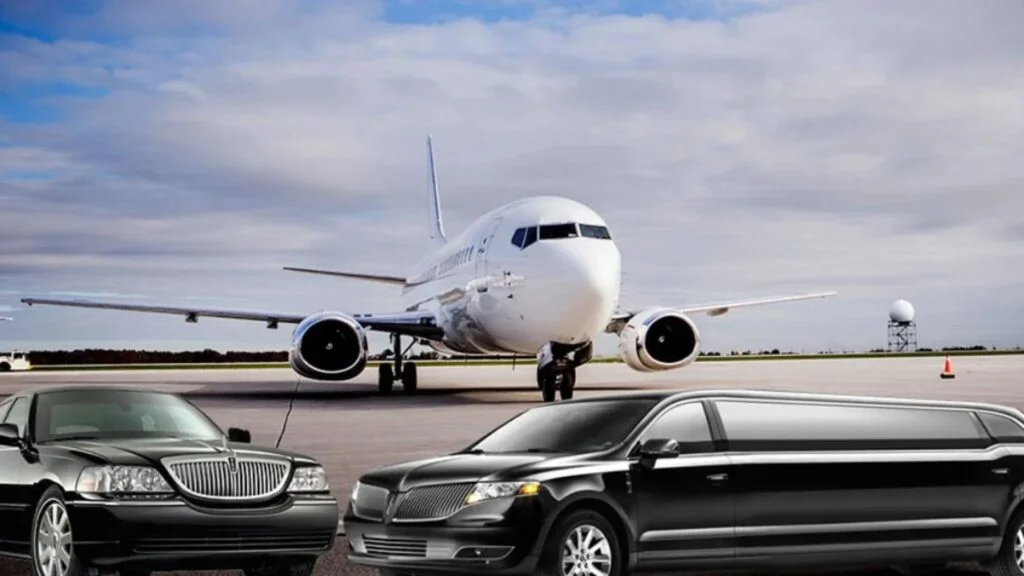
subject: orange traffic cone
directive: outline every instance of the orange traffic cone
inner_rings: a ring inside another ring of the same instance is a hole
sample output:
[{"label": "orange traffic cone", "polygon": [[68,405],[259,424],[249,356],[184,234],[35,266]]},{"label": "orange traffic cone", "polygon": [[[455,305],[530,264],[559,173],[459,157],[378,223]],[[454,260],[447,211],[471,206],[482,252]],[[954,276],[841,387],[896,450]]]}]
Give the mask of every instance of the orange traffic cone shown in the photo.
[{"label": "orange traffic cone", "polygon": [[945,361],[943,370],[940,374],[940,378],[945,379],[951,379],[955,378],[955,374],[952,368],[950,356],[946,354]]}]

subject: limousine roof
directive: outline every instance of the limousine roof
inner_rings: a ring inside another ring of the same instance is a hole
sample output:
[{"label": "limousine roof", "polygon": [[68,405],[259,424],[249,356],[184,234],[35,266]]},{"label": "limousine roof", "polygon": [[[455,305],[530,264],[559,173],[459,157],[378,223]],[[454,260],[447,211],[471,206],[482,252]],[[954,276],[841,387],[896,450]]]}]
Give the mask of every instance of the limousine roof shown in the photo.
[{"label": "limousine roof", "polygon": [[6,400],[7,398],[15,396],[32,396],[52,392],[79,391],[99,391],[122,392],[139,392],[163,394],[180,396],[180,393],[157,389],[130,385],[123,386],[104,384],[60,384],[56,385],[43,386],[20,390],[9,394],[0,395],[0,401]]},{"label": "limousine roof", "polygon": [[605,400],[650,399],[665,403],[687,399],[714,398],[728,398],[806,401],[851,404],[865,404],[894,406],[947,408],[995,412],[1009,416],[1024,423],[1024,412],[1012,407],[996,404],[975,402],[857,395],[847,395],[824,393],[798,392],[758,389],[702,389],[672,390],[664,390],[614,394],[575,400],[570,402],[585,402]]}]

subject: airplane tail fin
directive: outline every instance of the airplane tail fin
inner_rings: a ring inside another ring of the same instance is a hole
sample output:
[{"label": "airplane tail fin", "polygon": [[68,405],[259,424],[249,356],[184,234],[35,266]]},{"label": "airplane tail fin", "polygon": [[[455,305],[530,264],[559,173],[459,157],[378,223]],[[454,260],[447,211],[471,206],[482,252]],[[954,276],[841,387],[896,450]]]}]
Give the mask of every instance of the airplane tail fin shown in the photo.
[{"label": "airplane tail fin", "polygon": [[430,239],[435,245],[441,245],[447,242],[444,230],[435,165],[432,142],[432,138],[428,133],[427,140],[428,163],[430,191],[428,211],[430,219],[429,225]]}]

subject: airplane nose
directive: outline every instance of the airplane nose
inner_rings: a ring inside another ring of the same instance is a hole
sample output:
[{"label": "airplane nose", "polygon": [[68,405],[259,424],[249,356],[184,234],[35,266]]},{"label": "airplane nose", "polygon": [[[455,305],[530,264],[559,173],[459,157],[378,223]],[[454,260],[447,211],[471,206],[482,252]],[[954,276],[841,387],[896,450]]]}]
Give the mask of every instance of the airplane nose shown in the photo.
[{"label": "airplane nose", "polygon": [[558,305],[552,311],[557,318],[558,331],[564,334],[564,341],[576,342],[597,336],[604,329],[618,299],[620,264],[618,251],[605,249],[594,250],[589,247],[574,247],[575,249],[560,250],[556,257],[555,268],[552,272],[557,281],[553,291],[558,300]]}]

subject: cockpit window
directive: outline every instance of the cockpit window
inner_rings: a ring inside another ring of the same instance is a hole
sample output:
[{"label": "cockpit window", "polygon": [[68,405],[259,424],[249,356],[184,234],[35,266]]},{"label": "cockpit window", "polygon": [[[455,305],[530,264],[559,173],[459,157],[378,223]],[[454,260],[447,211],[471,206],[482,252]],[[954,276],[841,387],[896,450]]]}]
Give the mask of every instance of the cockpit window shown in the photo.
[{"label": "cockpit window", "polygon": [[526,229],[526,233],[524,241],[522,247],[525,248],[529,246],[537,241],[537,227],[530,227]]},{"label": "cockpit window", "polygon": [[539,240],[552,240],[583,237],[597,239],[612,239],[606,226],[571,223],[562,223],[528,227],[524,227],[516,229],[511,239],[511,243],[519,248],[524,249]]},{"label": "cockpit window", "polygon": [[576,223],[566,223],[564,224],[552,224],[539,226],[539,239],[544,240],[570,238],[579,237]]},{"label": "cockpit window", "polygon": [[611,239],[608,228],[604,226],[581,224],[579,225],[581,236],[583,237],[601,239]]},{"label": "cockpit window", "polygon": [[516,246],[522,248],[523,246],[523,241],[525,237],[526,228],[517,228],[512,237],[511,243]]}]

